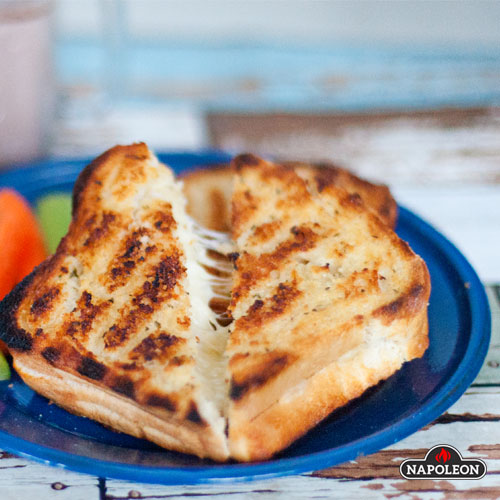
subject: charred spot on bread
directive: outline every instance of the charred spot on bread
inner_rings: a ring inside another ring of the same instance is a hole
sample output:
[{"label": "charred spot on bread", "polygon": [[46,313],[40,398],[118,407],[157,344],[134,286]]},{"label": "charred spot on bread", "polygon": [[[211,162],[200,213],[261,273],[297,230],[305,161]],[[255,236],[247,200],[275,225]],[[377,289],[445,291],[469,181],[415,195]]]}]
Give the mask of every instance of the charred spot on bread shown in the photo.
[{"label": "charred spot on bread", "polygon": [[48,347],[44,349],[43,349],[41,353],[45,360],[46,359],[49,363],[53,364],[57,362],[60,357],[60,350],[54,347]]},{"label": "charred spot on bread", "polygon": [[276,220],[266,223],[262,224],[255,229],[250,239],[251,243],[263,243],[267,241],[273,237],[281,225],[281,220]]},{"label": "charred spot on bread", "polygon": [[373,316],[381,318],[382,324],[386,325],[398,318],[413,315],[420,309],[425,306],[427,300],[426,291],[426,287],[419,283],[412,286],[408,291],[393,301],[387,304],[382,306],[374,311]]},{"label": "charred spot on bread", "polygon": [[134,383],[128,376],[123,375],[115,378],[111,386],[112,390],[127,397],[131,399],[135,399],[135,392]]},{"label": "charred spot on bread", "polygon": [[357,193],[348,193],[341,201],[341,205],[344,206],[349,206],[358,208],[363,206],[363,202],[361,196]]},{"label": "charred spot on bread", "polygon": [[154,288],[158,288],[160,285],[168,290],[174,289],[180,276],[186,272],[186,268],[181,263],[179,253],[174,253],[176,254],[166,256],[161,260],[155,271],[155,275],[152,284]]},{"label": "charred spot on bread", "polygon": [[92,358],[88,356],[82,356],[81,362],[77,369],[78,373],[89,378],[93,380],[99,381],[103,379],[107,371],[106,366]]},{"label": "charred spot on bread", "polygon": [[[287,353],[279,352],[270,352],[255,356],[243,356],[243,359],[249,360],[242,370],[241,375],[233,375],[230,386],[230,397],[233,401],[237,401],[241,399],[250,391],[262,386],[275,377],[294,361]],[[233,364],[237,359],[233,358],[229,364]]]},{"label": "charred spot on bread", "polygon": [[232,307],[236,300],[246,296],[251,287],[261,280],[266,278],[272,270],[278,269],[286,259],[293,254],[307,251],[314,248],[319,238],[318,234],[307,226],[294,226],[291,230],[292,237],[279,244],[272,252],[263,254],[256,256],[243,252],[238,260],[239,280],[233,288],[231,303]]},{"label": "charred spot on bread", "polygon": [[134,348],[129,356],[132,360],[137,361],[139,360],[150,361],[157,358],[162,359],[166,357],[169,357],[172,352],[171,348],[177,344],[184,342],[184,340],[174,335],[170,335],[165,332],[162,332],[158,334],[151,334],[145,338]]},{"label": "charred spot on bread", "polygon": [[255,332],[267,322],[279,317],[292,307],[295,300],[302,295],[301,291],[297,289],[296,284],[291,282],[287,283],[280,283],[272,296],[265,301],[257,298],[250,307],[245,315],[238,319],[236,323],[236,328],[243,329],[246,333],[250,335]]},{"label": "charred spot on bread", "polygon": [[28,289],[37,274],[50,267],[53,256],[43,262],[38,266],[16,286],[8,293],[0,303],[0,324],[3,326],[0,329],[0,340],[4,341],[10,349],[25,352],[30,351],[33,346],[33,338],[26,330],[18,327],[17,311],[21,303],[25,298]]},{"label": "charred spot on bread", "polygon": [[334,185],[339,175],[339,168],[327,165],[326,165],[324,166],[319,166],[315,170],[315,174],[314,179],[316,183],[317,190],[321,193],[327,186]]},{"label": "charred spot on bread", "polygon": [[106,349],[110,349],[115,348],[121,345],[129,339],[131,334],[135,332],[163,302],[172,297],[175,288],[181,276],[186,272],[186,268],[181,264],[180,255],[177,251],[170,255],[164,256],[160,262],[152,269],[148,275],[148,280],[143,283],[142,288],[132,298],[132,306],[128,311],[123,311],[122,316],[119,321],[110,327],[104,335],[104,343]]},{"label": "charred spot on bread", "polygon": [[73,338],[77,337],[81,339],[85,338],[90,331],[92,327],[94,320],[110,307],[110,302],[106,301],[99,304],[92,304],[92,296],[89,292],[84,290],[77,302],[77,306],[79,313],[78,317],[65,322],[63,328],[66,334]]},{"label": "charred spot on bread", "polygon": [[110,225],[114,222],[117,216],[114,212],[103,212],[100,219],[99,223],[92,228],[89,235],[83,243],[83,246],[94,246],[100,239],[104,237],[108,234],[110,229]]},{"label": "charred spot on bread", "polygon": [[127,238],[125,245],[125,252],[120,257],[124,259],[129,259],[135,256],[142,245],[141,241],[138,238],[144,234],[145,234],[145,230],[141,231],[134,231],[131,237]]},{"label": "charred spot on bread", "polygon": [[171,412],[175,412],[177,409],[177,404],[173,398],[163,394],[150,394],[147,400],[147,404],[151,406],[158,407],[165,409]]},{"label": "charred spot on bread", "polygon": [[231,164],[237,172],[243,168],[248,167],[253,167],[261,164],[263,162],[259,158],[252,154],[248,153],[244,153],[237,156],[232,160]]},{"label": "charred spot on bread", "polygon": [[167,233],[176,228],[177,226],[174,218],[171,213],[172,207],[170,203],[165,203],[165,206],[163,210],[157,210],[151,217],[154,222],[153,224],[156,229],[163,233]]},{"label": "charred spot on bread", "polygon": [[27,331],[22,328],[18,328],[10,326],[7,326],[4,330],[4,336],[0,338],[5,341],[9,348],[22,352],[27,352],[31,350],[33,346],[33,338]]},{"label": "charred spot on bread", "polygon": [[195,424],[202,425],[206,425],[206,423],[199,413],[196,403],[194,401],[190,401],[189,409],[187,413],[185,419]]},{"label": "charred spot on bread", "polygon": [[52,301],[59,295],[60,291],[59,287],[51,287],[44,293],[40,296],[35,299],[31,305],[30,309],[30,313],[36,317],[41,315],[45,313],[51,309],[52,305]]}]

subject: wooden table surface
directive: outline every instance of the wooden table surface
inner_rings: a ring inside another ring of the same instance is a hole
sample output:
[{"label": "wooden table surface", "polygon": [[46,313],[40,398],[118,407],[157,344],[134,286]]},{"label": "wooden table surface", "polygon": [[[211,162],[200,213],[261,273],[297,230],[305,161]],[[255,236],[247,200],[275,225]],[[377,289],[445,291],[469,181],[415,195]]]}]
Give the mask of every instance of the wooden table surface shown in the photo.
[{"label": "wooden table surface", "polygon": [[[425,217],[454,242],[470,260],[487,286],[493,321],[492,340],[485,364],[476,380],[456,404],[431,424],[405,439],[377,453],[346,464],[309,474],[245,483],[191,486],[166,486],[132,483],[76,473],[35,463],[0,451],[0,500],[28,499],[45,500],[92,500],[140,498],[171,499],[187,497],[234,498],[374,498],[421,499],[500,498],[500,258],[500,113],[497,108],[426,113],[309,116],[299,115],[255,115],[250,119],[240,115],[209,115],[206,120],[197,114],[173,112],[170,116],[159,116],[136,136],[138,115],[128,131],[119,110],[99,127],[62,121],[58,123],[59,135],[53,146],[53,154],[83,153],[98,150],[104,140],[108,145],[131,138],[150,140],[158,150],[162,145],[156,129],[160,122],[171,129],[174,137],[182,130],[191,148],[212,145],[240,151],[246,150],[296,158],[329,159],[348,165],[362,175],[389,183],[398,201]],[[430,447],[443,443],[453,445],[467,458],[476,457],[483,459],[488,467],[488,474],[479,481],[451,480],[403,480],[399,474],[399,463],[406,458],[423,458]],[[187,146],[174,140],[166,146]]]}]

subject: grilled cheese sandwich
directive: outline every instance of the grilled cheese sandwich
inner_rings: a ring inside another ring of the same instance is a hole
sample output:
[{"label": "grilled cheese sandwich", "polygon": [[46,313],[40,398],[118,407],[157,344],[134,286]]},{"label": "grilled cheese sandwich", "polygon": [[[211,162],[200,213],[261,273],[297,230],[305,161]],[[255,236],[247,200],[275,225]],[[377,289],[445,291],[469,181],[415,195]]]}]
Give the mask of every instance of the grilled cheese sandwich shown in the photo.
[{"label": "grilled cheese sandwich", "polygon": [[335,409],[395,372],[404,362],[422,355],[427,346],[427,303],[430,287],[426,265],[396,236],[376,210],[365,205],[362,195],[320,178],[317,171],[307,166],[274,164],[250,155],[240,155],[224,173],[224,193],[230,192],[231,208],[224,197],[224,215],[231,234],[201,226],[199,217],[187,214],[193,199],[167,166],[162,165],[143,143],[112,148],[85,168],[75,183],[73,217],[69,231],[54,254],[0,302],[0,335],[13,353],[15,368],[28,385],[73,413],[90,417],[115,429],[150,440],[166,448],[223,461],[232,458],[242,461],[265,460],[291,443]]}]

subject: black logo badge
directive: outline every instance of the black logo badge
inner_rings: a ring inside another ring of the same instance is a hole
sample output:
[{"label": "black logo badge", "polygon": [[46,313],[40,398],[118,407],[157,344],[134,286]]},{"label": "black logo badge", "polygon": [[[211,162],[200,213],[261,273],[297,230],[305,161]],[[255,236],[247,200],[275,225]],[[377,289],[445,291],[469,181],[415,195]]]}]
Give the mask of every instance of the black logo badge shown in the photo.
[{"label": "black logo badge", "polygon": [[463,459],[459,451],[450,445],[437,445],[430,449],[427,453],[424,459],[409,459],[402,462],[400,466],[400,472],[403,477],[407,479],[481,479],[486,473],[486,465],[481,459]]}]

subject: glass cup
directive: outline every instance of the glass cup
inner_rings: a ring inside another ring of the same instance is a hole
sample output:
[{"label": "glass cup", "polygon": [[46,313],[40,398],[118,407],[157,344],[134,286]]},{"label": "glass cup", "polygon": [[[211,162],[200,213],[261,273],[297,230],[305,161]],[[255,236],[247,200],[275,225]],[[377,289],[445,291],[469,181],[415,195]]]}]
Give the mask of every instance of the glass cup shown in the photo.
[{"label": "glass cup", "polygon": [[45,155],[49,144],[50,130],[53,120],[55,90],[52,51],[51,16],[53,5],[50,0],[28,1],[21,0],[13,1],[0,0],[0,169],[17,163],[31,160]]}]

